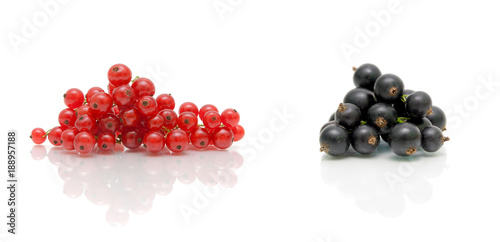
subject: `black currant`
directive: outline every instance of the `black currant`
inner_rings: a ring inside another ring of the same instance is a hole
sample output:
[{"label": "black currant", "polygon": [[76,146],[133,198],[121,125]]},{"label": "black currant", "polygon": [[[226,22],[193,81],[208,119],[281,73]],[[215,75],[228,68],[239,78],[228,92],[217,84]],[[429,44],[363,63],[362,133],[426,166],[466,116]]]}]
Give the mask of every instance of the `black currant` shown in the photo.
[{"label": "black currant", "polygon": [[378,102],[394,103],[403,96],[404,85],[403,81],[397,76],[393,74],[385,74],[378,77],[375,83],[373,91]]},{"label": "black currant", "polygon": [[375,95],[374,95],[372,91],[369,90],[364,88],[359,87],[351,90],[345,95],[343,102],[346,103],[351,103],[355,105],[359,108],[361,112],[363,117],[366,117],[367,112],[370,107],[374,104],[376,103]]},{"label": "black currant", "polygon": [[320,134],[322,130],[323,132],[323,129],[330,125],[338,125],[337,121],[333,120],[331,121],[330,121],[326,123],[321,127],[320,132]]},{"label": "black currant", "polygon": [[349,103],[340,103],[338,108],[335,114],[335,121],[337,121],[339,125],[344,126],[346,129],[351,130],[360,125],[360,123],[362,119],[362,115],[360,110],[356,105]]},{"label": "black currant", "polygon": [[400,123],[394,126],[389,133],[388,140],[392,151],[396,154],[400,156],[409,156],[415,154],[421,144],[421,134],[419,129],[414,124],[405,122],[407,123]]},{"label": "black currant", "polygon": [[421,144],[422,147],[425,151],[430,152],[434,152],[438,150],[443,146],[444,142],[449,140],[449,138],[444,136],[441,129],[438,127],[433,125],[431,126],[426,128],[422,131]]},{"label": "black currant", "polygon": [[[403,102],[403,98],[401,98],[397,100],[396,101],[394,104],[394,108],[395,108],[397,112],[399,117],[407,117],[409,116],[406,111],[405,102],[404,100]],[[403,96],[407,96],[411,95],[414,91],[409,89],[405,89],[404,91],[403,89]]]},{"label": "black currant", "polygon": [[430,96],[426,92],[420,91],[416,91],[407,97],[405,103],[406,111],[410,117],[415,118],[422,118],[427,116],[428,115],[432,114],[432,100]]},{"label": "black currant", "polygon": [[447,123],[446,115],[442,109],[436,106],[432,106],[432,114],[427,115],[426,117],[430,120],[432,124],[438,127],[442,130],[446,130],[446,121]]},{"label": "black currant", "polygon": [[352,133],[350,139],[351,144],[354,150],[355,150],[361,154],[366,154],[364,155],[370,154],[374,152],[378,146],[380,142],[380,138],[378,133],[376,129],[369,125],[361,125],[356,128]]},{"label": "black currant", "polygon": [[433,125],[429,119],[425,118],[413,118],[407,121],[408,122],[409,122],[416,125],[418,129],[422,132],[422,130],[428,127]]},{"label": "black currant", "polygon": [[377,103],[372,106],[368,111],[367,118],[367,123],[377,129],[379,134],[383,134],[388,133],[391,129],[397,122],[397,118],[398,118],[396,110],[389,104],[385,103]]},{"label": "black currant", "polygon": [[365,88],[369,90],[373,90],[374,84],[378,77],[381,76],[381,72],[378,67],[372,64],[367,63],[362,65],[357,68],[353,68],[353,70],[355,70],[353,77],[354,84],[356,87],[360,87]]},{"label": "black currant", "polygon": [[345,153],[348,149],[350,144],[349,143],[349,134],[347,130],[343,127],[339,125],[329,125],[323,129],[320,134],[320,152],[324,152],[330,155],[335,156],[341,155]]}]

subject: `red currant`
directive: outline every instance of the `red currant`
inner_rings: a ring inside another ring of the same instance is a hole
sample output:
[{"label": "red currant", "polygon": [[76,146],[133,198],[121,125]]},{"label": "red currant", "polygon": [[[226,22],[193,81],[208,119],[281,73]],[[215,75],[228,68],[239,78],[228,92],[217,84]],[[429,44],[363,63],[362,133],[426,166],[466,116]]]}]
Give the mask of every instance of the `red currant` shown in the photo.
[{"label": "red currant", "polygon": [[234,139],[234,135],[231,130],[227,127],[219,127],[214,133],[212,137],[212,139],[214,146],[220,149],[225,149],[229,148],[232,144]]},{"label": "red currant", "polygon": [[99,121],[98,125],[101,132],[108,134],[114,134],[118,129],[120,125],[120,122],[117,116],[113,114],[104,114]]},{"label": "red currant", "polygon": [[185,112],[184,112],[179,115],[177,123],[179,128],[185,131],[191,131],[196,128],[198,123],[198,119],[195,113],[187,111]]},{"label": "red currant", "polygon": [[120,111],[121,110],[117,107],[119,106],[113,106],[112,110],[113,114],[118,115]]},{"label": "red currant", "polygon": [[75,112],[76,117],[77,119],[81,116],[85,114],[90,115],[88,116],[93,116],[92,113],[91,109],[89,104],[87,102],[87,104],[80,106]]},{"label": "red currant", "polygon": [[159,115],[157,115],[150,117],[147,121],[147,128],[150,130],[159,130],[163,127],[164,121],[163,117]]},{"label": "red currant", "polygon": [[140,114],[145,116],[149,116],[154,114],[156,111],[157,106],[156,101],[153,97],[149,96],[142,96],[137,99],[136,107]]},{"label": "red currant", "polygon": [[133,104],[135,100],[135,94],[133,89],[128,85],[123,85],[118,87],[117,87],[113,90],[112,94],[112,98],[115,104],[119,106],[129,106]]},{"label": "red currant", "polygon": [[207,104],[203,106],[199,109],[199,115],[200,119],[204,120],[203,119],[206,112],[207,113],[209,111],[214,111],[218,113],[219,112],[217,108],[213,105],[211,104]]},{"label": "red currant", "polygon": [[143,96],[153,96],[155,93],[155,87],[152,81],[147,78],[139,78],[133,82],[132,85],[131,85],[135,93],[138,97]]},{"label": "red currant", "polygon": [[221,114],[221,119],[222,123],[226,126],[232,127],[238,124],[240,119],[240,116],[238,112],[234,109],[225,109]]},{"label": "red currant", "polygon": [[109,94],[100,92],[93,95],[89,103],[94,117],[98,118],[105,114],[110,113],[112,108],[113,102],[112,98]]},{"label": "red currant", "polygon": [[175,112],[175,111],[168,109],[164,109],[157,114],[163,117],[164,122],[163,126],[168,129],[173,129],[176,127],[178,118],[176,113]]},{"label": "red currant", "polygon": [[165,142],[168,149],[176,153],[181,152],[187,149],[189,144],[189,140],[188,136],[185,131],[178,129],[176,129],[169,132],[166,137]]},{"label": "red currant", "polygon": [[204,116],[202,120],[203,120],[203,124],[204,124],[206,128],[210,129],[214,129],[220,126],[221,122],[221,117],[218,112],[212,111],[208,111]]},{"label": "red currant", "polygon": [[60,126],[65,129],[71,126],[74,126],[74,124],[76,120],[76,116],[75,111],[74,109],[66,108],[67,109],[63,109],[59,114],[58,119]]},{"label": "red currant", "polygon": [[113,92],[116,87],[117,86],[112,85],[114,84],[108,83],[107,87],[108,93],[108,94],[112,95]]},{"label": "red currant", "polygon": [[113,150],[116,143],[115,136],[111,134],[102,133],[98,136],[97,141],[97,145],[100,150],[105,151]]},{"label": "red currant", "polygon": [[138,124],[140,117],[140,115],[138,111],[134,108],[131,108],[121,111],[118,117],[121,124],[127,126],[135,126]]},{"label": "red currant", "polygon": [[157,96],[156,100],[158,108],[158,110],[169,109],[173,110],[175,107],[175,101],[171,94],[159,94],[161,95]]},{"label": "red currant", "polygon": [[122,133],[121,136],[122,144],[126,147],[130,149],[137,149],[142,144],[143,136],[144,136],[142,132],[137,128],[125,128]]},{"label": "red currant", "polygon": [[75,122],[75,128],[77,128],[77,130],[81,132],[84,131],[88,132],[92,131],[95,127],[95,121],[93,118],[86,114],[79,116]]},{"label": "red currant", "polygon": [[82,91],[76,88],[71,88],[63,95],[64,97],[64,102],[67,107],[73,109],[77,108],[83,104],[84,100],[84,95]]},{"label": "red currant", "polygon": [[240,125],[239,124],[231,128],[232,133],[233,131],[234,137],[234,141],[238,141],[242,139],[244,137],[245,133],[245,132],[244,128]]},{"label": "red currant", "polygon": [[78,134],[78,130],[75,128],[71,128],[63,131],[61,135],[61,139],[62,145],[65,150],[73,150],[75,149],[74,144],[74,140],[77,134]]},{"label": "red currant", "polygon": [[49,142],[55,146],[61,146],[61,135],[63,131],[63,129],[59,126],[52,128],[48,134],[48,138]]},{"label": "red currant", "polygon": [[158,131],[150,131],[144,135],[144,140],[143,142],[147,150],[152,153],[156,153],[161,151],[165,145],[164,137],[162,133]]},{"label": "red currant", "polygon": [[89,89],[86,94],[85,97],[88,103],[90,101],[91,97],[95,94],[99,92],[105,92],[102,88],[98,87],[93,87]]},{"label": "red currant", "polygon": [[131,71],[126,65],[122,64],[114,64],[108,71],[108,79],[110,83],[116,87],[122,85],[124,85],[130,82],[132,78],[132,75]]},{"label": "red currant", "polygon": [[203,149],[207,147],[208,147],[210,139],[209,136],[208,132],[204,129],[199,127],[195,129],[195,130],[191,132],[190,136],[190,140],[194,147],[198,148],[199,149]]},{"label": "red currant", "polygon": [[183,113],[184,112],[193,112],[197,117],[198,115],[198,109],[196,105],[194,103],[190,102],[186,102],[182,104],[181,104],[179,108],[179,115]]},{"label": "red currant", "polygon": [[84,131],[85,132],[80,132],[75,136],[74,141],[74,146],[77,151],[82,154],[87,154],[91,152],[95,146],[96,141],[94,137],[91,133]]},{"label": "red currant", "polygon": [[35,144],[41,144],[45,141],[47,136],[45,131],[41,128],[36,128],[32,130],[30,137]]}]

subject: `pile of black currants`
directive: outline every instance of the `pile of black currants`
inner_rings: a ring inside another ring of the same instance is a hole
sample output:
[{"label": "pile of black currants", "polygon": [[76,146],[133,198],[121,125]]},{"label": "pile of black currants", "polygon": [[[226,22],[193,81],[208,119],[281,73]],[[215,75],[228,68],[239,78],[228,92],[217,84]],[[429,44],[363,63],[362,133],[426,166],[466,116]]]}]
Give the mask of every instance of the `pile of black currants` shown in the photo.
[{"label": "pile of black currants", "polygon": [[434,152],[440,149],[449,138],[442,135],[446,125],[446,116],[442,109],[432,104],[431,97],[425,92],[406,89],[402,80],[394,74],[382,74],[378,67],[372,64],[364,64],[357,68],[353,67],[354,73],[353,80],[356,87],[347,93],[335,113],[331,115],[329,122],[323,125],[320,131],[320,151],[335,156],[344,154],[352,144],[353,149],[361,154],[366,155],[373,153],[377,148],[380,142],[380,137],[388,143],[394,153],[400,156],[410,156],[416,153],[420,147],[427,152]]}]

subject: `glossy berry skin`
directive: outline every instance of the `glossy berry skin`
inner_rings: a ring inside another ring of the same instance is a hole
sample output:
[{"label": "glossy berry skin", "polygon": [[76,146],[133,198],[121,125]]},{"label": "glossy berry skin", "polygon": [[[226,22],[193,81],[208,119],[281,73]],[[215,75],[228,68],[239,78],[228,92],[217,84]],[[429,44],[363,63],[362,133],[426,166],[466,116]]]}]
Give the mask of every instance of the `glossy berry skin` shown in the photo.
[{"label": "glossy berry skin", "polygon": [[233,131],[234,137],[234,141],[238,141],[242,139],[244,137],[245,133],[245,132],[244,128],[240,125],[239,124],[231,128],[232,133]]},{"label": "glossy berry skin", "polygon": [[48,139],[51,144],[55,146],[61,146],[61,137],[63,130],[60,126],[58,126],[53,128],[49,131],[49,132],[47,136]]},{"label": "glossy berry skin", "polygon": [[111,134],[102,133],[98,136],[97,140],[97,144],[98,148],[102,151],[109,151],[114,149],[116,142],[115,136]]},{"label": "glossy berry skin", "polygon": [[157,153],[161,151],[165,145],[164,137],[162,133],[158,131],[150,131],[144,135],[144,139],[143,143],[147,150],[152,153]]},{"label": "glossy berry skin", "polygon": [[108,94],[112,95],[113,92],[116,87],[112,84],[110,83],[109,82],[107,86]]},{"label": "glossy berry skin", "polygon": [[156,97],[157,106],[158,110],[169,109],[173,110],[175,107],[175,101],[171,94],[161,94]]},{"label": "glossy berry skin", "polygon": [[46,139],[47,138],[46,133],[42,128],[36,128],[32,130],[30,137],[35,144],[42,144]]},{"label": "glossy berry skin", "polygon": [[61,139],[62,145],[65,150],[75,150],[74,144],[74,140],[77,134],[78,134],[78,130],[75,128],[71,128],[63,131],[61,135]]},{"label": "glossy berry skin", "polygon": [[138,97],[145,96],[153,96],[155,93],[155,86],[151,80],[147,78],[138,78],[133,82],[131,86],[134,91],[136,96]]},{"label": "glossy berry skin", "polygon": [[238,112],[234,109],[229,108],[229,109],[224,110],[221,114],[221,121],[225,126],[232,127],[238,124],[240,120],[240,116]]},{"label": "glossy berry skin", "polygon": [[135,149],[139,148],[143,141],[144,134],[137,128],[133,127],[129,127],[123,129],[121,136],[122,143],[126,148],[131,149]]},{"label": "glossy berry skin", "polygon": [[424,150],[428,152],[435,152],[437,151],[443,146],[444,142],[449,140],[449,138],[445,137],[444,136],[441,129],[438,127],[433,125],[431,126],[426,128],[421,132],[422,136],[422,141],[421,145]]},{"label": "glossy berry skin", "polygon": [[87,132],[83,131],[85,132],[80,132],[75,136],[74,143],[75,150],[82,154],[87,154],[91,153],[95,146],[96,142],[95,138],[94,137],[91,133]]},{"label": "glossy berry skin", "polygon": [[159,115],[154,115],[156,116],[152,116],[148,119],[147,120],[147,129],[154,131],[158,131],[159,130],[163,127],[164,121],[163,117]]},{"label": "glossy berry skin", "polygon": [[191,132],[190,136],[190,140],[194,147],[198,149],[202,149],[207,148],[210,142],[210,136],[208,132],[203,128],[199,127],[197,128]]},{"label": "glossy berry skin", "polygon": [[75,111],[74,109],[73,109],[68,108],[64,109],[59,113],[58,120],[59,123],[62,128],[65,129],[71,126],[74,126],[74,124],[76,120],[76,116]]},{"label": "glossy berry skin", "polygon": [[402,98],[404,88],[404,84],[402,80],[397,76],[393,74],[383,74],[375,82],[373,91],[378,102],[393,103]]},{"label": "glossy berry skin", "polygon": [[421,132],[426,128],[433,125],[432,124],[427,118],[413,118],[407,121],[408,122],[416,125],[417,127]]},{"label": "glossy berry skin", "polygon": [[185,112],[191,112],[198,116],[199,110],[198,112],[198,108],[194,103],[190,102],[184,102],[186,103],[182,103],[179,107],[179,115]]},{"label": "glossy berry skin", "polygon": [[394,126],[389,133],[388,139],[391,149],[396,155],[403,156],[409,156],[415,154],[421,144],[421,134],[419,129],[413,124],[405,122],[407,123],[400,123]]},{"label": "glossy berry skin", "polygon": [[126,65],[122,64],[116,64],[112,66],[111,66],[109,70],[108,71],[108,79],[110,83],[111,84],[116,87],[127,84],[131,81],[132,77],[132,75],[131,71]]},{"label": "glossy berry skin", "polygon": [[407,97],[406,100],[405,104],[406,110],[409,116],[413,118],[421,118],[425,117],[430,114],[432,114],[432,100],[430,96],[425,92],[420,91],[416,91]]},{"label": "glossy berry skin", "polygon": [[360,87],[365,88],[369,90],[373,90],[374,84],[377,79],[377,78],[381,76],[381,72],[378,67],[372,64],[367,63],[360,66],[355,70],[353,77],[354,84],[356,87]]},{"label": "glossy berry skin", "polygon": [[339,125],[337,121],[333,120],[332,120],[330,121],[329,121],[326,123],[321,127],[320,132],[320,134],[322,130],[323,132],[323,129],[330,125]]},{"label": "glossy berry skin", "polygon": [[371,107],[368,111],[367,116],[367,123],[376,129],[380,134],[384,134],[388,133],[391,129],[397,122],[397,118],[398,118],[396,110],[390,105],[385,103],[377,103]]},{"label": "glossy berry skin", "polygon": [[141,115],[145,116],[149,116],[155,114],[157,106],[155,98],[154,98],[150,96],[142,96],[137,99],[137,101],[136,106],[137,110]]},{"label": "glossy berry skin", "polygon": [[200,118],[201,119],[203,120],[205,114],[209,111],[214,111],[218,113],[219,112],[218,110],[214,105],[210,104],[207,104],[203,106],[199,109],[199,113],[198,114]]},{"label": "glossy berry skin", "polygon": [[350,103],[356,105],[360,110],[364,118],[365,117],[368,111],[368,110],[372,105],[376,103],[375,94],[374,96],[373,92],[367,89],[363,88],[357,88],[350,90],[345,96],[342,103]]},{"label": "glossy berry skin", "polygon": [[335,114],[335,120],[340,124],[338,125],[344,126],[347,130],[351,130],[360,125],[360,123],[362,119],[362,115],[360,110],[356,105],[349,103],[343,103],[345,104],[340,103],[338,108]]},{"label": "glossy berry skin", "polygon": [[167,135],[165,139],[165,143],[168,149],[174,153],[178,153],[183,151],[187,149],[189,144],[189,138],[187,134],[187,133],[182,130],[178,129],[177,129],[170,131]]},{"label": "glossy berry skin", "polygon": [[101,132],[104,133],[108,134],[112,134],[114,135],[115,133],[119,128],[121,124],[120,123],[119,119],[116,115],[112,114],[104,114],[99,121],[98,125]]},{"label": "glossy berry skin", "polygon": [[112,97],[107,93],[100,92],[93,95],[89,102],[92,113],[93,114],[95,118],[99,118],[103,115],[111,112],[112,107],[113,103]]},{"label": "glossy berry skin", "polygon": [[378,132],[374,127],[367,125],[361,125],[356,128],[352,133],[350,137],[350,142],[354,150],[355,150],[361,154],[366,155],[373,153],[377,148],[380,142],[380,138]]},{"label": "glossy berry skin", "polygon": [[177,123],[180,129],[181,129],[188,132],[191,131],[197,127],[198,123],[198,117],[194,113],[186,111],[187,112],[184,112],[179,115]]},{"label": "glossy berry skin", "polygon": [[137,125],[140,119],[140,115],[138,111],[134,108],[128,108],[130,109],[126,109],[120,112],[118,116],[120,123],[125,126],[133,127]]},{"label": "glossy berry skin", "polygon": [[128,85],[122,85],[115,88],[112,93],[112,98],[114,103],[119,106],[132,106],[135,100],[135,94],[133,89]]},{"label": "glossy berry skin", "polygon": [[86,98],[87,102],[91,99],[93,95],[99,92],[105,92],[102,88],[98,87],[93,87],[89,89],[85,95],[85,100]]},{"label": "glossy berry skin", "polygon": [[347,130],[343,127],[339,125],[329,125],[323,129],[320,134],[320,140],[319,138],[320,146],[320,151],[328,154],[332,156],[338,156],[344,154],[348,149],[350,145],[349,140],[349,134]]},{"label": "glossy berry skin", "polygon": [[163,118],[164,122],[163,126],[168,129],[173,129],[177,124],[177,120],[178,118],[176,113],[175,112],[175,111],[168,109],[163,109],[165,110],[161,110],[158,114],[159,115]]},{"label": "glossy berry skin", "polygon": [[65,94],[63,95],[65,104],[68,108],[73,109],[77,108],[83,104],[84,100],[84,95],[82,91],[76,88],[72,88],[68,90],[67,90]]},{"label": "glossy berry skin", "polygon": [[75,128],[79,131],[81,132],[84,131],[90,132],[91,131],[95,128],[96,124],[94,119],[88,115],[86,114],[84,114],[77,118],[77,119],[75,122]]},{"label": "glossy berry skin", "polygon": [[438,127],[442,130],[446,130],[446,123],[447,121],[445,112],[440,108],[436,106],[432,106],[432,114],[426,116],[430,121],[432,124]]},{"label": "glossy berry skin", "polygon": [[221,123],[221,117],[218,112],[214,111],[209,111],[205,113],[203,118],[202,121],[206,128],[210,129],[214,129],[219,127]]},{"label": "glossy berry skin", "polygon": [[[408,113],[406,111],[405,101],[402,100],[402,98],[397,100],[396,101],[393,106],[396,110],[398,114],[398,117],[409,117]],[[405,96],[408,96],[412,94],[414,91],[409,89],[405,89],[403,92],[404,97]]]},{"label": "glossy berry skin", "polygon": [[75,112],[75,114],[77,119],[81,116],[85,114],[86,114],[92,117],[93,116],[92,111],[89,104],[87,104],[80,106]]},{"label": "glossy berry skin", "polygon": [[218,127],[214,132],[212,136],[212,139],[214,146],[220,149],[225,149],[229,148],[232,144],[234,140],[234,135],[229,127]]}]

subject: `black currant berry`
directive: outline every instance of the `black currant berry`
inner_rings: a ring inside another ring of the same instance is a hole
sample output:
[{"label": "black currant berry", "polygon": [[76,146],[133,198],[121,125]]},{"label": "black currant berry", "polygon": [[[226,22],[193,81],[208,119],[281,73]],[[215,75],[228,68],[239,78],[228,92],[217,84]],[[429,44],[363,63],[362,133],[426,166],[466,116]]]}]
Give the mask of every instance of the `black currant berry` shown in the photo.
[{"label": "black currant berry", "polygon": [[378,77],[381,76],[381,72],[378,67],[372,64],[367,63],[362,65],[357,68],[353,67],[354,73],[353,78],[354,84],[356,87],[360,87],[365,88],[369,90],[373,90],[374,84]]},{"label": "black currant berry", "polygon": [[338,121],[333,120],[331,121],[330,121],[326,123],[321,127],[320,132],[320,134],[322,130],[323,132],[323,129],[330,125],[340,125],[336,122]]},{"label": "black currant berry", "polygon": [[340,125],[344,127],[349,130],[353,129],[359,125],[362,119],[362,115],[360,110],[356,105],[349,103],[340,103],[338,108],[335,114],[335,121],[337,121],[339,125]]},{"label": "black currant berry", "polygon": [[392,151],[396,154],[400,156],[409,156],[415,154],[421,144],[421,135],[420,131],[414,124],[408,123],[401,123],[394,126],[389,133],[388,140]]},{"label": "black currant berry", "polygon": [[346,103],[351,103],[355,105],[359,108],[361,112],[363,117],[366,117],[367,112],[370,107],[374,104],[376,103],[375,94],[374,96],[373,92],[367,89],[358,87],[360,88],[351,89],[345,96],[343,102]]},{"label": "black currant berry", "polygon": [[351,144],[354,150],[360,153],[365,155],[370,154],[374,152],[378,146],[380,142],[380,138],[377,130],[369,125],[361,125],[356,128],[352,133],[350,139]]},{"label": "black currant berry", "polygon": [[432,114],[426,116],[431,122],[434,125],[438,127],[442,130],[446,130],[446,121],[447,123],[446,115],[442,109],[436,106],[432,106]]},{"label": "black currant berry", "polygon": [[443,146],[444,142],[449,140],[449,138],[444,136],[440,128],[436,126],[432,125],[432,126],[426,128],[422,131],[421,144],[422,147],[425,151],[430,152],[434,152],[438,150]]},{"label": "black currant berry", "polygon": [[432,114],[432,100],[430,96],[425,92],[420,91],[416,91],[407,97],[406,100],[405,104],[406,110],[409,116],[413,118],[422,118]]},{"label": "black currant berry", "polygon": [[433,125],[429,119],[425,118],[413,118],[407,121],[408,122],[409,122],[416,125],[418,129],[422,132],[422,130],[428,127]]},{"label": "black currant berry", "polygon": [[319,142],[320,140],[320,151],[328,154],[334,156],[342,155],[348,150],[349,146],[349,134],[347,130],[343,127],[339,125],[330,125],[326,127],[321,131]]},{"label": "black currant berry", "polygon": [[404,85],[403,81],[397,76],[393,74],[384,74],[379,77],[375,82],[373,91],[378,102],[394,103],[403,96]]},{"label": "black currant berry", "polygon": [[[403,102],[403,98],[401,98],[397,100],[396,101],[394,104],[394,108],[395,108],[397,112],[399,117],[407,117],[409,116],[406,111],[405,102],[404,100]],[[403,96],[407,96],[411,95],[414,91],[409,89],[405,89],[403,92]]]},{"label": "black currant berry", "polygon": [[386,103],[377,103],[372,106],[368,111],[367,118],[367,123],[372,126],[377,130],[379,134],[383,134],[388,133],[391,129],[396,123],[398,118],[396,110],[390,105]]}]

